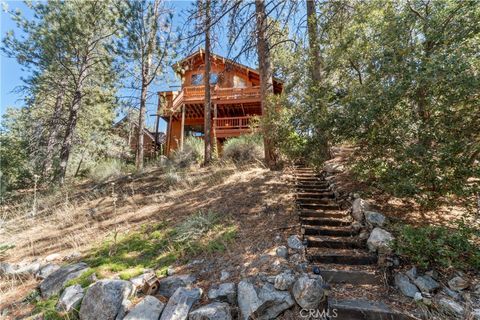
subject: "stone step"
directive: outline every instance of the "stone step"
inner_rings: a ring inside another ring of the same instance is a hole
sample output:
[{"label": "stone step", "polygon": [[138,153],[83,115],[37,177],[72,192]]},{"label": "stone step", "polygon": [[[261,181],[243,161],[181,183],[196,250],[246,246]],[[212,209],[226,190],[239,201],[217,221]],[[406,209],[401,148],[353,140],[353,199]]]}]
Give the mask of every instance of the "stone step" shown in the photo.
[{"label": "stone step", "polygon": [[359,231],[347,226],[348,227],[340,226],[341,227],[335,226],[336,227],[328,226],[302,225],[303,234],[307,236],[317,235],[324,236],[346,237],[350,237],[358,235]]},{"label": "stone step", "polygon": [[338,210],[329,210],[307,209],[301,209],[300,208],[299,213],[300,218],[312,217],[319,218],[333,218],[346,219],[350,218],[350,215],[342,211]]},{"label": "stone step", "polygon": [[297,204],[300,208],[305,209],[313,209],[330,210],[334,210],[339,209],[339,208],[338,204],[334,203],[333,202],[328,204],[318,203],[311,203],[297,202]]},{"label": "stone step", "polygon": [[414,319],[407,315],[391,309],[385,303],[376,301],[364,300],[357,299],[351,300],[341,299],[343,300],[329,299],[328,304],[328,312],[332,319],[353,320],[401,320]]},{"label": "stone step", "polygon": [[346,226],[351,225],[352,221],[346,218],[349,217],[345,215],[345,218],[330,218],[308,217],[300,217],[300,222],[305,225],[316,226]]},{"label": "stone step", "polygon": [[314,247],[318,248],[319,247],[341,249],[351,249],[364,248],[366,247],[366,243],[354,237],[343,237],[321,236],[306,236],[307,244],[308,247]]},{"label": "stone step", "polygon": [[307,255],[307,259],[312,262],[315,262],[325,264],[353,265],[369,265],[376,264],[378,260],[377,256],[369,253],[358,254],[360,253],[349,254],[341,253],[342,254],[330,253],[326,253],[324,254],[311,254]]},{"label": "stone step", "polygon": [[295,200],[296,200],[297,203],[314,204],[323,204],[338,205],[332,199],[328,198],[319,198],[303,197],[299,197],[297,196]]},{"label": "stone step", "polygon": [[340,270],[332,269],[324,270],[320,269],[320,274],[325,281],[330,284],[340,284],[347,283],[357,285],[384,285],[383,278],[381,274],[377,272],[357,270]]},{"label": "stone step", "polygon": [[296,195],[297,198],[329,198],[331,199],[335,198],[335,194],[332,192],[331,191],[319,192],[312,190],[310,191],[297,192]]}]

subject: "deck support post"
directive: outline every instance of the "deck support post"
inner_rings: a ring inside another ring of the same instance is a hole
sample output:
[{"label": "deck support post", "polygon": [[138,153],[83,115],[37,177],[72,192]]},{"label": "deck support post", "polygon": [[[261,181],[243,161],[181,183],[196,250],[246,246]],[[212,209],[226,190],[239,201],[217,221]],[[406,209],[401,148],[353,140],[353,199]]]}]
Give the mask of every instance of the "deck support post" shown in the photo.
[{"label": "deck support post", "polygon": [[216,132],[217,114],[217,105],[215,102],[214,106],[213,119],[212,128],[213,126],[213,146],[216,159],[219,155],[218,152],[217,137]]},{"label": "deck support post", "polygon": [[180,150],[183,151],[184,149],[184,138],[185,120],[185,104],[182,104],[182,109],[181,124],[180,141]]}]

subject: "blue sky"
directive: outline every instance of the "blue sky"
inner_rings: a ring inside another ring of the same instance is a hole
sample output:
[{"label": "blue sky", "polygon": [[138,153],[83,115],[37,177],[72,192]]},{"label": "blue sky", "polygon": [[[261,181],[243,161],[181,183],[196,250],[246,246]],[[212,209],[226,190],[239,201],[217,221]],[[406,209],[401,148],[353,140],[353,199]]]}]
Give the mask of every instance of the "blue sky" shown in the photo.
[{"label": "blue sky", "polygon": [[[13,59],[5,56],[2,52],[0,55],[0,71],[1,75],[0,84],[0,112],[3,114],[7,107],[21,107],[23,104],[21,94],[15,92],[15,89],[22,84],[22,77],[28,76],[28,70],[22,70],[22,67]],[[171,1],[170,3],[174,10],[174,27],[181,27],[185,22],[185,15],[184,10],[191,6],[192,1]],[[2,39],[6,32],[10,30],[14,31],[16,35],[21,35],[19,30],[8,14],[2,10],[1,15],[1,26],[0,33]],[[19,9],[25,17],[32,18],[33,14],[29,8],[21,1],[4,1],[0,0],[0,3],[6,3],[10,10]],[[154,92],[160,90],[177,90],[171,86],[180,84],[178,80],[171,77],[171,71],[168,83],[160,82],[152,86],[149,91]],[[227,51],[226,38],[225,34],[222,34],[214,49],[214,52],[221,55],[226,55]],[[147,115],[155,113],[157,101],[154,94],[148,102],[148,106]],[[156,118],[148,115],[147,120],[147,125],[153,127]],[[160,131],[165,130],[165,123],[161,122]],[[254,67],[255,63],[246,63]]]}]

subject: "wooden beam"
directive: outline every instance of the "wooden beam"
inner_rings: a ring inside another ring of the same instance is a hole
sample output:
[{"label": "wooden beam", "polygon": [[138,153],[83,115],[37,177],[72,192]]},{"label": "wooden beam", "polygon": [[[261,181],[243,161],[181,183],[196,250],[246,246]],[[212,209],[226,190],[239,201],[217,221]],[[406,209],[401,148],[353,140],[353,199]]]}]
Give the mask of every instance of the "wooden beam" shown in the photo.
[{"label": "wooden beam", "polygon": [[181,128],[180,137],[180,150],[183,151],[184,147],[184,138],[185,120],[185,104],[183,104],[182,107]]}]

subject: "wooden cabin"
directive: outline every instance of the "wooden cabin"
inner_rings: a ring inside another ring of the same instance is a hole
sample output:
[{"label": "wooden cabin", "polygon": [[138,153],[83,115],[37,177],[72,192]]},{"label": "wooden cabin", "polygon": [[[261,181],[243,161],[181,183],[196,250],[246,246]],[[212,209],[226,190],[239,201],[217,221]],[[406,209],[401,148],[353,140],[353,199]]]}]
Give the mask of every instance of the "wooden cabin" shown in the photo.
[{"label": "wooden cabin", "polygon": [[[210,131],[213,139],[217,139],[217,145],[221,146],[226,139],[252,132],[252,118],[262,115],[259,72],[251,68],[215,54],[211,54],[211,73],[210,77],[212,110],[212,127]],[[181,91],[165,91],[159,92],[158,114],[167,122],[166,143],[166,155],[178,148],[183,148],[183,141],[187,135],[203,137],[204,131],[204,80],[205,56],[204,51],[199,50],[172,66],[181,79]],[[274,78],[274,93],[279,94],[282,90],[282,83]]]}]

